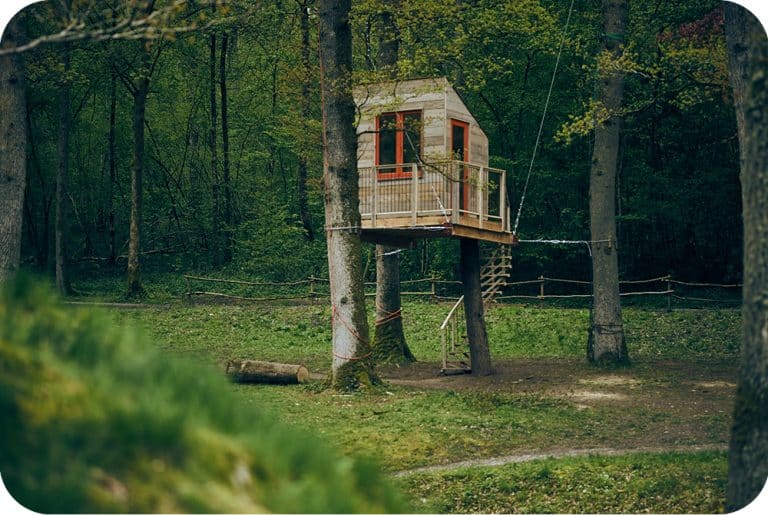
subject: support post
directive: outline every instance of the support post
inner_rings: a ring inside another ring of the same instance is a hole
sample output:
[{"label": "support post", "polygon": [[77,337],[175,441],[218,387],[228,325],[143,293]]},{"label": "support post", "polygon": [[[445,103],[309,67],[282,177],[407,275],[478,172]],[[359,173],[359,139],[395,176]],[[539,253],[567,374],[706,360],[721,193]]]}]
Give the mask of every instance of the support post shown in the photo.
[{"label": "support post", "polygon": [[452,160],[449,164],[451,171],[450,175],[451,185],[451,223],[455,225],[459,223],[460,217],[461,200],[460,197],[461,193],[460,182],[463,178],[458,176],[456,172],[456,162]]},{"label": "support post", "polygon": [[484,317],[484,312],[480,276],[480,253],[478,240],[466,238],[461,238],[460,242],[461,250],[461,268],[464,293],[464,309],[470,355],[472,374],[484,376],[492,374],[491,363],[488,340]]},{"label": "support post", "polygon": [[544,297],[545,292],[544,291],[544,283],[545,283],[543,274],[539,276],[540,286],[540,290],[539,295],[540,299],[543,299]]},{"label": "support post", "polygon": [[419,208],[419,195],[418,172],[418,167],[416,163],[412,163],[412,189],[411,193],[412,197],[411,205],[412,211],[412,225],[415,226],[417,225],[418,212]]},{"label": "support post", "polygon": [[478,220],[480,229],[484,227],[484,211],[485,207],[484,196],[484,192],[487,191],[487,171],[484,167],[480,167],[478,171],[477,184],[476,183],[477,194],[476,192],[477,200]]},{"label": "support post", "polygon": [[378,171],[377,167],[372,167],[372,189],[371,212],[371,226],[375,228],[376,227],[378,206]]},{"label": "support post", "polygon": [[501,218],[501,223],[502,231],[507,231],[507,217],[506,194],[506,173],[507,172],[503,171],[500,178],[499,199],[499,215]]}]

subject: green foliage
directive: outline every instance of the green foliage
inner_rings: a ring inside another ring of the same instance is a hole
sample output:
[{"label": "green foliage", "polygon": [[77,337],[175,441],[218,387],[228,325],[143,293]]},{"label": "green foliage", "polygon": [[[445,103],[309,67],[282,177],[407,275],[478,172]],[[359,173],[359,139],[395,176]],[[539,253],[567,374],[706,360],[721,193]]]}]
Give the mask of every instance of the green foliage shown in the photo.
[{"label": "green foliage", "polygon": [[434,513],[643,513],[723,513],[727,470],[727,461],[724,453],[666,454],[635,455],[613,458],[551,459],[494,468],[475,468],[446,473],[417,474],[403,480],[406,489],[415,498],[421,498],[423,511]]},{"label": "green foliage", "polygon": [[49,291],[26,279],[7,285],[0,295],[0,406],[5,418],[0,430],[0,469],[7,487],[21,503],[34,510],[48,512],[213,512],[310,512],[385,511],[401,509],[395,493],[370,464],[339,458],[307,434],[282,426],[262,410],[244,406],[231,393],[222,373],[168,357],[147,345],[143,336],[112,324],[101,315],[83,310],[66,309],[50,299]]}]

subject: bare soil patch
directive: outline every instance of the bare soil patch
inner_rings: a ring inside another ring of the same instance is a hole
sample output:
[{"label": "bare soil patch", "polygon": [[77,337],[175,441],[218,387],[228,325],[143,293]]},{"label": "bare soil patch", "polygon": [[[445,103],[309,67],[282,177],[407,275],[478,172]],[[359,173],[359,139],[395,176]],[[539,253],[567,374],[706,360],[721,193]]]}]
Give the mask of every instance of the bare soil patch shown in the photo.
[{"label": "bare soil patch", "polygon": [[[496,362],[493,376],[477,377],[470,374],[443,376],[438,363],[416,363],[410,366],[381,368],[380,374],[390,383],[415,387],[457,391],[506,394],[527,394],[542,398],[558,399],[579,410],[591,410],[602,420],[606,431],[615,426],[616,439],[628,448],[705,444],[723,444],[727,442],[738,371],[736,360],[682,361],[668,360],[637,360],[630,367],[610,370],[595,368],[584,361],[572,359],[520,359]],[[563,441],[555,445],[562,450],[569,449],[568,442]]]}]

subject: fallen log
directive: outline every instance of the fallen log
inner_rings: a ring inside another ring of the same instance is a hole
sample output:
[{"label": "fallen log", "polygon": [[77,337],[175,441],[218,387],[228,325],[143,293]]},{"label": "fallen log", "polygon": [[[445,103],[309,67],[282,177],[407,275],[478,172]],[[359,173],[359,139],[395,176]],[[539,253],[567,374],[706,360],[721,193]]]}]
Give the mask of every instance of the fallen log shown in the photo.
[{"label": "fallen log", "polygon": [[308,369],[302,365],[288,364],[242,359],[228,361],[226,368],[225,373],[233,382],[242,383],[290,384],[298,384],[307,382],[309,375]]}]

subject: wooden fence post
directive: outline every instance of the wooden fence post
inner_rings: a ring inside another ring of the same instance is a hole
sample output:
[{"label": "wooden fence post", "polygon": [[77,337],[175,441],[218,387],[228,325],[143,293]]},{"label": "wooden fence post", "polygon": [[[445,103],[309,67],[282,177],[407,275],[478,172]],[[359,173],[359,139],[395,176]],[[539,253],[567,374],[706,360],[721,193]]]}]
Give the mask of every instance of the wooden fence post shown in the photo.
[{"label": "wooden fence post", "polygon": [[434,273],[432,273],[430,278],[431,286],[431,294],[433,301],[437,301],[436,290],[436,286],[435,277]]},{"label": "wooden fence post", "polygon": [[542,275],[539,276],[540,284],[540,289],[539,296],[542,300],[544,297],[544,276]]},{"label": "wooden fence post", "polygon": [[310,275],[309,278],[309,293],[308,293],[310,297],[314,297],[315,291],[315,279],[313,275]]},{"label": "wooden fence post", "polygon": [[667,275],[666,280],[667,289],[668,293],[666,294],[667,298],[667,311],[670,312],[672,311],[672,303],[671,282],[671,275]]}]

